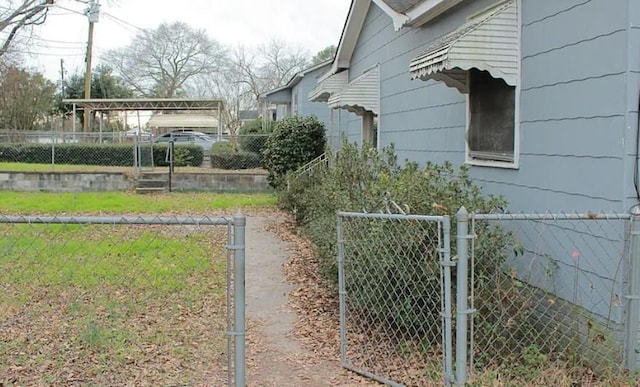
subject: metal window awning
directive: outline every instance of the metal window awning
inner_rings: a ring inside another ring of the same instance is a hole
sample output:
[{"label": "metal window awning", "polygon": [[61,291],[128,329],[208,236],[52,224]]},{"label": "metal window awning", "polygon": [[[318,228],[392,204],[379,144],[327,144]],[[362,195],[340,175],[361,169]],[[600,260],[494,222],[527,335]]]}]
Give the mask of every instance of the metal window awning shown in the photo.
[{"label": "metal window awning", "polygon": [[349,71],[347,70],[332,75],[320,80],[318,86],[311,91],[308,96],[308,100],[312,102],[326,102],[329,100],[330,96],[341,91],[348,83]]},{"label": "metal window awning", "polygon": [[472,68],[487,71],[495,78],[502,78],[508,85],[516,86],[518,80],[519,56],[519,33],[517,0],[502,1],[493,7],[472,17],[466,24],[442,38],[423,53],[412,60],[410,64],[410,70],[411,78],[425,80],[432,79],[440,81],[463,92],[467,92],[466,72]]},{"label": "metal window awning", "polygon": [[376,66],[368,70],[348,84],[347,86],[338,93],[334,94],[329,98],[328,103],[331,108],[342,108],[357,114],[361,114],[366,111],[379,115],[380,95],[379,66]]}]

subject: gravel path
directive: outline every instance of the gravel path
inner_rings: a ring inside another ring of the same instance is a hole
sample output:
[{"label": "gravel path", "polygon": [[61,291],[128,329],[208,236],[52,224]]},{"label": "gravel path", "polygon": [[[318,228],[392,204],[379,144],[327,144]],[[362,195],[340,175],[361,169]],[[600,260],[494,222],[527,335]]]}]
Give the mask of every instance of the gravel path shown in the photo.
[{"label": "gravel path", "polygon": [[315,354],[292,334],[299,318],[287,300],[290,293],[301,289],[286,280],[284,266],[291,254],[291,246],[272,231],[273,222],[283,222],[283,215],[275,213],[268,217],[262,216],[247,217],[246,283],[248,328],[247,333],[248,340],[247,357],[247,382],[249,386],[336,386],[363,385],[354,379],[353,375],[342,369],[337,358],[329,358]]}]

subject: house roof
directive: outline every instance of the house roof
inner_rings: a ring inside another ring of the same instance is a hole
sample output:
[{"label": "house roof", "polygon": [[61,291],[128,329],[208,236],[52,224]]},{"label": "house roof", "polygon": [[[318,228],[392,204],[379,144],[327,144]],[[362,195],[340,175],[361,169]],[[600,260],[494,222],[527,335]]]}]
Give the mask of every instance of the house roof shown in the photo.
[{"label": "house roof", "polygon": [[352,0],[347,18],[345,22],[336,53],[329,73],[334,74],[344,69],[348,68],[371,3],[373,3],[377,6],[392,19],[396,31],[405,26],[417,27],[424,24],[463,1],[472,1],[470,0]]},{"label": "house roof", "polygon": [[385,0],[385,1],[388,5],[390,7],[396,12],[400,13],[404,13],[406,12],[422,1],[423,0]]},{"label": "house roof", "polygon": [[303,79],[305,75],[309,73],[329,66],[333,61],[333,57],[332,59],[325,61],[315,65],[309,67],[295,74],[285,85],[267,92],[263,96],[268,100],[266,101],[271,101],[269,97],[281,92],[286,90],[291,89],[299,83]]}]

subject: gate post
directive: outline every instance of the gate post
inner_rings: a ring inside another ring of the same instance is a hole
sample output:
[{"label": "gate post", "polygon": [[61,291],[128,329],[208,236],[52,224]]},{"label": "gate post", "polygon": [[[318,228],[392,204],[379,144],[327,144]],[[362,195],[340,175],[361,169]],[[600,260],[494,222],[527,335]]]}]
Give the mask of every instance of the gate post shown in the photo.
[{"label": "gate post", "polygon": [[451,258],[450,234],[451,232],[451,221],[449,216],[444,216],[442,222],[443,246],[443,256],[441,264],[444,276],[444,294],[441,296],[444,297],[444,309],[443,313],[444,325],[444,363],[445,385],[452,385],[455,379],[453,373],[453,347],[452,338],[453,334],[452,309],[452,299],[451,268],[456,265]]},{"label": "gate post", "polygon": [[467,301],[468,299],[468,238],[469,240],[468,230],[469,214],[464,206],[459,209],[456,215],[457,227],[457,253],[458,257],[457,270],[456,299],[456,350],[455,354],[456,362],[456,385],[463,385],[466,383],[467,351],[467,338],[468,327],[467,314],[469,313]]},{"label": "gate post", "polygon": [[628,294],[626,297],[626,322],[624,342],[625,352],[625,367],[632,371],[638,369],[638,322],[640,311],[640,208],[634,207],[631,218],[631,222],[629,257],[629,277]]},{"label": "gate post", "polygon": [[246,217],[238,211],[234,216],[233,220],[234,250],[234,278],[233,282],[234,290],[234,383],[235,387],[244,387],[246,383],[245,378],[246,363],[245,354],[245,241]]}]

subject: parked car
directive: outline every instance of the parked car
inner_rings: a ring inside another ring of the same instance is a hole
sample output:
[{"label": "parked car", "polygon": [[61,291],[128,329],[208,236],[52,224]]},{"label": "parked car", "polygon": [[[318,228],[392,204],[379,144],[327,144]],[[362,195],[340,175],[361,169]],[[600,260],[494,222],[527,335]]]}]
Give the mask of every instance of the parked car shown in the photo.
[{"label": "parked car", "polygon": [[217,142],[216,138],[208,134],[194,131],[176,131],[157,136],[154,140],[155,143],[168,143],[173,140],[175,145],[195,145],[200,146],[205,154],[209,154],[211,150],[212,145]]},{"label": "parked car", "polygon": [[137,136],[138,141],[145,142],[151,141],[153,134],[151,131],[135,128],[125,131],[123,137],[126,142],[133,142]]}]

